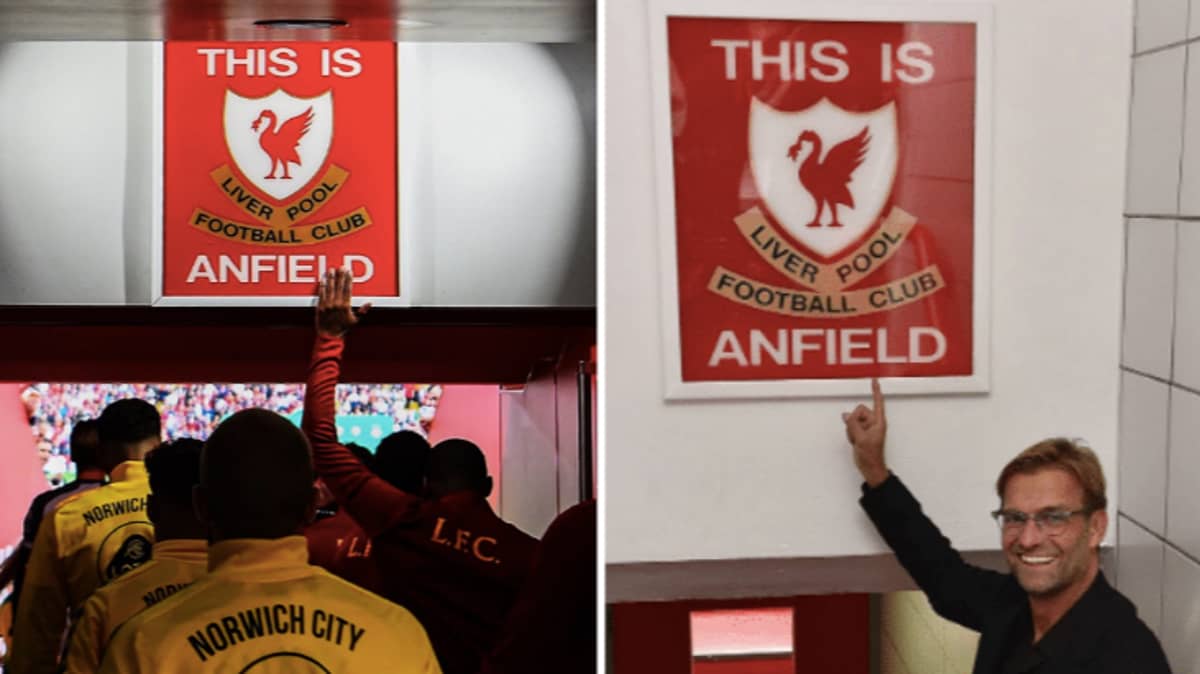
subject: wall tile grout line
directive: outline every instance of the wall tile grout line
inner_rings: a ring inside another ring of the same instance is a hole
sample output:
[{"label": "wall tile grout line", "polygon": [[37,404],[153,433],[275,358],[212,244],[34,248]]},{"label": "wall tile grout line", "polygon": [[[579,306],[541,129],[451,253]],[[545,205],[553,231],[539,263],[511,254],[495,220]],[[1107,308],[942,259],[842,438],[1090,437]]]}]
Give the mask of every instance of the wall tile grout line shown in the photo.
[{"label": "wall tile grout line", "polygon": [[[1171,312],[1168,377],[1173,384],[1176,373],[1176,331],[1178,327],[1178,302],[1180,263],[1180,228],[1177,221],[1171,224],[1173,237],[1173,262],[1172,273]],[[1165,467],[1163,499],[1164,534],[1168,530],[1170,510],[1170,481],[1172,410],[1172,388],[1168,385],[1167,412],[1167,445],[1165,449]]]},{"label": "wall tile grout line", "polygon": [[1176,552],[1195,565],[1200,567],[1200,559],[1180,547],[1170,540],[1156,533],[1126,512],[1118,510],[1118,515],[1126,519],[1135,524],[1146,533]]},{"label": "wall tile grout line", "polygon": [[[1169,382],[1167,387],[1166,418],[1166,442],[1164,466],[1165,474],[1162,502],[1163,526],[1163,542],[1167,544],[1166,536],[1169,532],[1170,503],[1169,499],[1170,487],[1170,471],[1172,439],[1172,412],[1175,393],[1173,387]],[[1164,550],[1160,561],[1159,588],[1159,621],[1160,629],[1165,625],[1166,579],[1166,555]],[[1150,530],[1137,520],[1124,514],[1127,519],[1143,530]],[[1172,374],[1174,371],[1174,352],[1172,348]],[[1176,247],[1176,266],[1178,263],[1178,247]],[[1173,321],[1172,338],[1174,344],[1174,323]],[[1176,241],[1178,241],[1178,226],[1176,226]],[[1178,273],[1178,268],[1176,267],[1176,280]],[[1123,514],[1118,509],[1119,517]]]},{"label": "wall tile grout line", "polygon": [[1200,215],[1164,214],[1148,214],[1126,213],[1122,215],[1128,219],[1163,220],[1186,221],[1200,221]]},{"label": "wall tile grout line", "polygon": [[[1117,442],[1118,504],[1121,478],[1120,464],[1122,411],[1126,402],[1126,390],[1120,375],[1127,340],[1126,327],[1128,308],[1126,300],[1129,278],[1129,242],[1132,235],[1132,220],[1127,213],[1124,218],[1123,230],[1122,268],[1121,275],[1122,283],[1121,290],[1122,298],[1118,354],[1118,401]],[[1136,63],[1131,56],[1129,75],[1129,109],[1127,118],[1126,153],[1125,159],[1127,168],[1125,189],[1124,210],[1129,208],[1132,179],[1128,174],[1128,166],[1131,162],[1134,138],[1133,127],[1134,99],[1137,82],[1136,73]],[[1120,548],[1120,517],[1118,508],[1116,552],[1114,556],[1116,567],[1114,580],[1118,578],[1121,561]],[[1134,17],[1131,23],[1131,40],[1136,55],[1137,39],[1137,18],[1139,2],[1134,1],[1133,6]]]},{"label": "wall tile grout line", "polygon": [[1195,42],[1200,41],[1200,36],[1196,36],[1154,47],[1138,52],[1131,53],[1131,58],[1135,59],[1139,57],[1161,52],[1188,45]]},{"label": "wall tile grout line", "polygon": [[1169,386],[1195,395],[1200,396],[1200,390],[1163,378],[1159,376],[1147,373],[1128,366],[1122,365],[1120,369],[1129,373],[1138,375]]},{"label": "wall tile grout line", "polygon": [[1161,383],[1169,385],[1172,384],[1170,380],[1159,376],[1142,371],[1126,365],[1121,365],[1119,369],[1126,372],[1144,377],[1155,381]]},{"label": "wall tile grout line", "polygon": [[1182,213],[1182,199],[1184,162],[1187,146],[1187,111],[1188,75],[1190,63],[1190,46],[1185,51],[1182,84],[1182,97],[1181,101],[1182,111],[1179,134],[1179,150],[1176,198],[1176,213]]},{"label": "wall tile grout line", "polygon": [[[1159,588],[1159,629],[1162,630],[1166,622],[1166,601],[1167,597],[1166,590],[1166,553],[1164,548],[1160,557]],[[1129,521],[1134,522],[1134,520]]]}]

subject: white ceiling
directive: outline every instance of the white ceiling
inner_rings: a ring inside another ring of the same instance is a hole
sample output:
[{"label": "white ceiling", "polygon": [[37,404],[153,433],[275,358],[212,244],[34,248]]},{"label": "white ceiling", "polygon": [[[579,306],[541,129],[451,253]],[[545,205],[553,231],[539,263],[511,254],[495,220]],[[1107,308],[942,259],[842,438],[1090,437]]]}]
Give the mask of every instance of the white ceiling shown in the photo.
[{"label": "white ceiling", "polygon": [[[250,40],[365,39],[418,41],[503,42],[574,42],[595,40],[596,0],[350,0],[279,0],[269,1],[199,0],[0,0],[0,41],[69,40]],[[253,25],[258,19],[344,19],[349,25],[334,29],[308,30],[265,28]]]}]

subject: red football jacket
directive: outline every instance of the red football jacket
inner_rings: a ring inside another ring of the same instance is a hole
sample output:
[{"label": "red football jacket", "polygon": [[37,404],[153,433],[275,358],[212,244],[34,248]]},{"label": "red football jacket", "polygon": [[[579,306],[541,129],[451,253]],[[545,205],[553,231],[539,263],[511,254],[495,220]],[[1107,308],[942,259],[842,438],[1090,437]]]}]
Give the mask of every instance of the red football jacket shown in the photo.
[{"label": "red football jacket", "polygon": [[307,382],[303,427],[313,447],[316,470],[342,506],[372,540],[372,555],[381,573],[381,595],[409,609],[425,627],[445,674],[478,674],[483,655],[492,650],[503,623],[529,573],[538,540],[497,517],[484,497],[462,491],[436,500],[425,500],[399,490],[374,474],[337,441],[335,418],[335,391],[344,343],[343,339],[317,335]]},{"label": "red football jacket", "polygon": [[371,554],[373,544],[362,529],[346,512],[344,508],[340,508],[334,515],[317,520],[304,529],[304,535],[307,540],[310,564],[319,566],[339,577],[377,594],[380,592],[379,574]]}]

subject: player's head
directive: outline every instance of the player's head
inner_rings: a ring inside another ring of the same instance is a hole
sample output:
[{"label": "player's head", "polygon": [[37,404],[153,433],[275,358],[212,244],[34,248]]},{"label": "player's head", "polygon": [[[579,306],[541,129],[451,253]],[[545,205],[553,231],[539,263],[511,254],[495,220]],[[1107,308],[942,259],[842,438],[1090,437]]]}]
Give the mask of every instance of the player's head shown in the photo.
[{"label": "player's head", "polygon": [[53,454],[53,444],[50,439],[43,437],[37,439],[36,444],[36,449],[40,465],[45,466]]},{"label": "player's head", "polygon": [[430,496],[437,498],[453,492],[462,491],[471,491],[485,498],[491,493],[493,482],[487,471],[485,458],[478,446],[468,440],[455,438],[440,442],[431,449],[426,470],[426,487]]},{"label": "player's head", "polygon": [[344,445],[363,465],[370,469],[373,469],[374,457],[369,449],[356,443],[351,442]]},{"label": "player's head", "polygon": [[399,489],[412,494],[421,494],[424,490],[426,468],[431,450],[428,441],[416,431],[403,430],[387,436],[380,443],[376,451],[373,470],[386,481]]},{"label": "player's head", "polygon": [[205,528],[196,515],[192,503],[192,495],[195,487],[199,482],[199,467],[203,442],[190,438],[182,438],[169,442],[163,443],[146,455],[145,461],[151,492],[148,497],[147,510],[158,540],[166,540],[182,538],[205,538]]},{"label": "player's head", "polygon": [[78,471],[100,467],[99,458],[100,454],[99,450],[100,444],[98,426],[98,420],[81,420],[74,424],[70,437],[70,460],[75,463]]},{"label": "player's head", "polygon": [[215,541],[234,538],[277,538],[297,534],[313,517],[315,505],[314,474],[310,447],[302,432],[284,417],[264,409],[249,409],[234,414],[219,425],[205,444],[201,462],[200,482],[194,499],[201,518],[210,526],[210,540]]},{"label": "player's head", "polygon": [[97,421],[100,445],[100,467],[109,472],[125,460],[141,460],[146,452],[158,445],[161,440],[161,430],[159,413],[150,403],[137,399],[123,399],[110,404],[102,412]]}]

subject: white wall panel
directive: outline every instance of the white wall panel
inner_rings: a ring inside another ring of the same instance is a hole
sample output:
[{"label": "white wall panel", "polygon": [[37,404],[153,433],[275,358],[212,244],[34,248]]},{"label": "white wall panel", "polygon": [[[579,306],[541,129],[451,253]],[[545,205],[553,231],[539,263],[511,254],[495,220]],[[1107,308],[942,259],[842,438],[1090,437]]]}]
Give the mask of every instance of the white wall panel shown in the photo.
[{"label": "white wall panel", "polygon": [[60,303],[122,303],[124,295],[124,243],[122,227],[126,190],[127,47],[120,43],[0,43],[0,303],[20,303],[31,298]]}]

